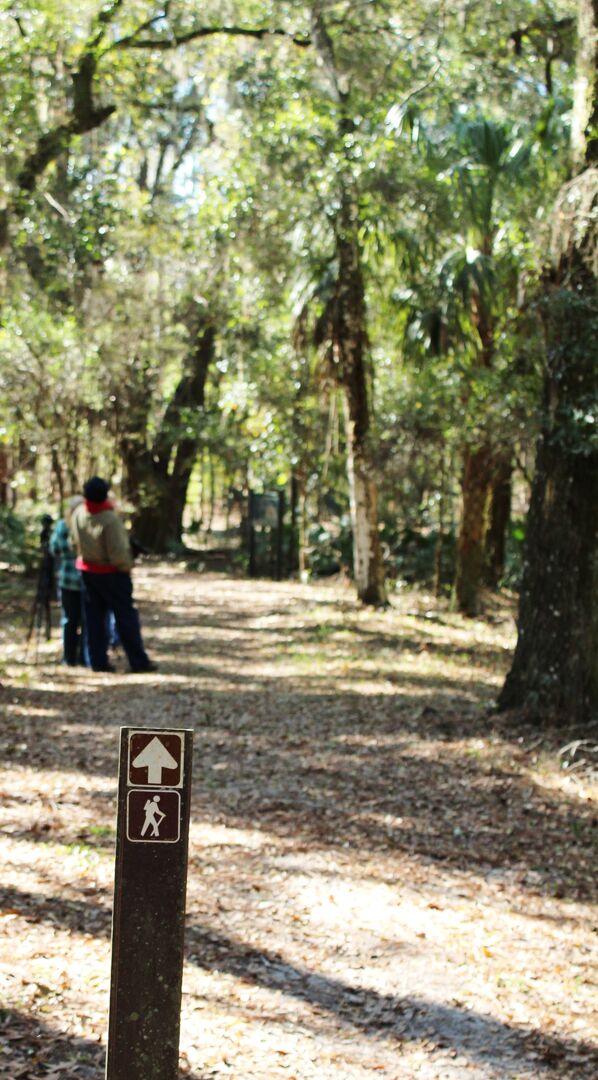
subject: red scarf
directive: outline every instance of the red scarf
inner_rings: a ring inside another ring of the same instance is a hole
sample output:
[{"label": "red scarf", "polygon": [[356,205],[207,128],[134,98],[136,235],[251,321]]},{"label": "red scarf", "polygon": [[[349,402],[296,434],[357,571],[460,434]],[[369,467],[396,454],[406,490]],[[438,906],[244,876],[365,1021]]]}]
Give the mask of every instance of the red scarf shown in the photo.
[{"label": "red scarf", "polygon": [[90,514],[94,515],[104,511],[113,509],[113,505],[110,501],[106,500],[102,502],[93,502],[86,499],[85,504],[86,509]]}]

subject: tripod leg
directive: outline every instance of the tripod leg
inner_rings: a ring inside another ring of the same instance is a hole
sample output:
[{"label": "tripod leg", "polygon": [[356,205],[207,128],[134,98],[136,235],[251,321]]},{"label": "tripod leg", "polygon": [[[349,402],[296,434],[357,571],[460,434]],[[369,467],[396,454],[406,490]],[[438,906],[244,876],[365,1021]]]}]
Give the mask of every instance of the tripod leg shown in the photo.
[{"label": "tripod leg", "polygon": [[39,624],[40,602],[40,587],[38,582],[38,586],[32,608],[30,621],[26,639],[26,643],[29,644],[31,638],[34,630]]}]

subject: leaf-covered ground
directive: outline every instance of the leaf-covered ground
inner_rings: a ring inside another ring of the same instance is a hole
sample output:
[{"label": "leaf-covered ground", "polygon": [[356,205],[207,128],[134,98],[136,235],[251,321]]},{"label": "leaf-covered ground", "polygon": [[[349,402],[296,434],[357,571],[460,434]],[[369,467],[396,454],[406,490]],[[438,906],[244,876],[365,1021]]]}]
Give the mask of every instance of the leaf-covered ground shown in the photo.
[{"label": "leaf-covered ground", "polygon": [[497,606],[486,621],[464,621],[417,593],[400,593],[389,611],[363,611],[342,585],[252,582],[160,564],[137,570],[136,585],[147,642],[161,669],[149,677],[122,674],[102,675],[60,667],[58,640],[24,651],[25,600],[9,593],[2,606],[0,768],[0,1078],[101,1080],[104,1063],[119,725],[194,726],[195,758],[180,1074],[195,1078],[362,1080],[375,1077],[432,1080],[595,1080],[598,1073],[597,1023],[596,788],[588,771],[563,771],[557,750],[574,732],[544,731],[493,716],[489,709],[504,675],[514,635],[511,611]]}]

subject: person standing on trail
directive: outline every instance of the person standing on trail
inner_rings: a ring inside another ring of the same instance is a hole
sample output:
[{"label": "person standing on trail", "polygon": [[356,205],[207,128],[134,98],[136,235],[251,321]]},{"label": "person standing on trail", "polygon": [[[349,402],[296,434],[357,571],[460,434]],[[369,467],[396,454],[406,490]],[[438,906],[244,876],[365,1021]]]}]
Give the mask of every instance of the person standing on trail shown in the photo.
[{"label": "person standing on trail", "polygon": [[61,620],[63,643],[63,663],[69,666],[83,665],[85,661],[85,646],[81,589],[82,585],[80,572],[76,568],[75,561],[76,557],[69,530],[69,519],[74,509],[83,502],[82,496],[78,495],[70,499],[65,517],[58,520],[52,533],[49,544],[50,553],[59,560],[58,583],[62,613]]},{"label": "person standing on trail", "polygon": [[129,661],[131,672],[142,673],[156,671],[158,666],[150,660],[143,645],[138,613],[134,605],[131,575],[133,557],[127,531],[108,498],[109,486],[105,480],[96,476],[87,481],[83,490],[84,500],[72,513],[70,528],[74,547],[77,553],[76,565],[82,576],[82,592],[91,664],[93,671],[114,671],[114,667],[108,662],[107,649],[106,616],[109,611],[113,611],[119,638]]}]

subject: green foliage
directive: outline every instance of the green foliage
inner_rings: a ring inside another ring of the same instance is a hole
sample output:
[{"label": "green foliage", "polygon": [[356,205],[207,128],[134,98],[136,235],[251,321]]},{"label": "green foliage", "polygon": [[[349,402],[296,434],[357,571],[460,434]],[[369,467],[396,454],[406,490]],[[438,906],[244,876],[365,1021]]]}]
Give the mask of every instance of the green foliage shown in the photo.
[{"label": "green foliage", "polygon": [[0,507],[0,561],[10,564],[18,563],[22,561],[25,548],[26,533],[23,523],[12,511],[5,507]]},{"label": "green foliage", "polygon": [[352,564],[352,536],[348,519],[346,516],[326,524],[314,523],[308,530],[306,549],[307,564],[310,572],[314,577],[325,577],[338,573],[342,570],[348,572]]},{"label": "green foliage", "polygon": [[502,576],[500,584],[514,590],[519,589],[523,568],[523,557],[525,537],[525,519],[513,519],[509,526],[506,541],[506,551],[504,572]]},{"label": "green foliage", "polygon": [[[389,567],[429,580],[435,530],[453,531],[459,498],[460,451],[489,434],[496,448],[510,444],[527,460],[537,429],[534,408],[541,371],[542,321],[531,302],[543,259],[545,209],[562,178],[571,82],[571,41],[560,27],[561,6],[522,0],[506,5],[391,2],[312,4],[253,0],[157,5],[151,0],[105,5],[44,0],[33,9],[16,2],[1,17],[0,77],[7,103],[1,129],[6,152],[1,193],[9,215],[0,334],[0,398],[17,491],[22,499],[38,475],[60,496],[78,488],[89,470],[105,471],[134,502],[155,496],[151,467],[136,485],[130,482],[131,464],[171,443],[170,470],[185,439],[211,458],[233,486],[280,487],[295,477],[306,497],[312,570],[349,565],[347,524],[319,525],[323,494],[331,489],[343,513],[347,507],[343,425],[329,332],[334,315],[340,209],[350,199],[366,289],[372,457],[376,465]],[[189,312],[194,303],[209,311],[218,335],[204,405],[168,409],[194,348]],[[61,126],[73,119],[77,73],[86,57],[95,67],[90,89],[95,109],[115,104],[115,110],[94,128],[71,135]],[[60,144],[27,190],[20,181],[40,146],[58,131]],[[563,425],[590,437],[591,400]],[[220,26],[277,31],[263,36],[202,33]],[[515,49],[516,28],[533,26]],[[549,31],[560,48],[549,56]]]},{"label": "green foliage", "polygon": [[399,531],[391,538],[385,529],[384,539],[388,546],[388,560],[390,577],[399,582],[429,586],[435,585],[438,561],[440,558],[440,585],[448,588],[453,581],[454,573],[456,537],[454,531],[440,535],[436,529],[421,531],[407,528]]},{"label": "green foliage", "polygon": [[38,538],[39,528],[38,521],[30,516],[25,518],[7,507],[0,507],[0,564],[11,569],[17,568],[28,571],[35,565],[38,556],[39,542]]}]

